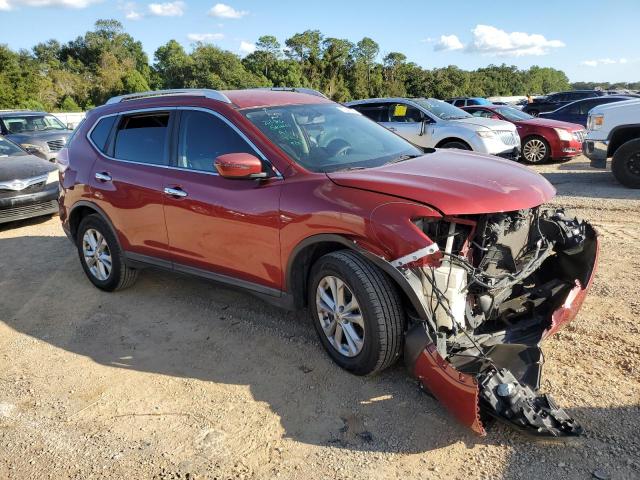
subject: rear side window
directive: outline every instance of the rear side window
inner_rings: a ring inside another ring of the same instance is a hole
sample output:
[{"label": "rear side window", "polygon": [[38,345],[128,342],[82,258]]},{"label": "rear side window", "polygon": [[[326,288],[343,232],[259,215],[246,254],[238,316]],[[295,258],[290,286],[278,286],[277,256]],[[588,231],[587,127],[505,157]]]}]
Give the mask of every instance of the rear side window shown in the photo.
[{"label": "rear side window", "polygon": [[363,104],[361,105],[357,105],[350,107],[358,111],[363,115],[376,122],[389,122],[389,108],[388,104]]},{"label": "rear side window", "polygon": [[[101,152],[106,153],[106,144],[114,123],[117,117],[115,116],[109,116],[111,117],[106,117],[99,120],[93,129],[90,134],[91,139],[94,144]],[[76,130],[78,130],[80,126],[78,126]]]},{"label": "rear side window", "polygon": [[154,112],[123,116],[116,130],[114,146],[114,157],[118,159],[157,165],[168,165],[168,160],[165,147],[168,134],[168,127],[170,114],[166,112]]}]

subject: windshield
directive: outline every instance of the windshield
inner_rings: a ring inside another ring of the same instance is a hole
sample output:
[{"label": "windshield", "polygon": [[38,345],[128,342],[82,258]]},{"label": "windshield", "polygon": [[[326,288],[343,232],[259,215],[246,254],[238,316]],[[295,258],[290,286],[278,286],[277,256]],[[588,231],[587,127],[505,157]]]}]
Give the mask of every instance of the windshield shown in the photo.
[{"label": "windshield", "polygon": [[12,156],[27,155],[27,153],[23,150],[13,143],[3,138],[0,138],[0,157],[7,157]]},{"label": "windshield", "polygon": [[452,120],[472,117],[471,115],[461,109],[443,101],[431,98],[427,99],[422,98],[418,99],[413,99],[413,101],[434,115],[444,120]]},{"label": "windshield", "polygon": [[52,130],[67,130],[65,125],[53,115],[21,115],[13,117],[5,115],[2,119],[8,131],[13,134],[28,132]]},{"label": "windshield", "polygon": [[494,110],[505,118],[510,121],[515,121],[533,119],[534,117],[526,113],[514,108],[508,107],[499,107]]},{"label": "windshield", "polygon": [[398,136],[363,116],[356,111],[337,104],[320,104],[318,105],[293,105],[254,109],[243,112],[250,121],[295,161],[310,171],[319,172],[328,172],[348,169],[369,168],[422,155],[422,151]]}]

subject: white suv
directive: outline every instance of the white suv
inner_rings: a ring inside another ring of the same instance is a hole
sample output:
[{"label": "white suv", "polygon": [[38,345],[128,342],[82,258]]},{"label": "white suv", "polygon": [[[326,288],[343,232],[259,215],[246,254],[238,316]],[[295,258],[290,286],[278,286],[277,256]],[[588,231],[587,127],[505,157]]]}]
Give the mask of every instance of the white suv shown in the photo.
[{"label": "white suv", "polygon": [[625,186],[632,188],[640,188],[640,99],[631,100],[599,105],[590,110],[587,123],[587,135],[583,145],[583,152],[591,161],[591,166],[597,168],[606,168],[607,158],[612,157],[611,167],[614,177]]},{"label": "white suv", "polygon": [[473,116],[466,112],[443,101],[430,98],[379,98],[349,102],[345,104],[403,137],[418,146],[429,148],[457,148],[495,155],[515,160],[520,156],[520,138],[514,124],[505,121]]}]

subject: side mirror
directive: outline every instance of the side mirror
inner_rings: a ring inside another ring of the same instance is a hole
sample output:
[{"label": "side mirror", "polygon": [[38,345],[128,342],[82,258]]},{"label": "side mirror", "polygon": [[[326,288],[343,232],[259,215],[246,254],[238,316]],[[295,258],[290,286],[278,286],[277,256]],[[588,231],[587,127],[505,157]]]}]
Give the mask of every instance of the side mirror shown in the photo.
[{"label": "side mirror", "polygon": [[222,177],[232,179],[249,179],[266,178],[268,173],[264,172],[261,160],[249,153],[231,153],[218,156],[214,162],[214,166],[217,171]]}]

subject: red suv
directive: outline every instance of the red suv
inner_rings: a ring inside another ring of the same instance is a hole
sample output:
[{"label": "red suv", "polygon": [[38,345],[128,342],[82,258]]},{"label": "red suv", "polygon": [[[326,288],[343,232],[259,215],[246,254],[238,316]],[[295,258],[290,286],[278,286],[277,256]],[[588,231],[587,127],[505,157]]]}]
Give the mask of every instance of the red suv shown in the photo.
[{"label": "red suv", "polygon": [[389,366],[403,354],[410,371],[465,424],[483,434],[478,409],[535,433],[546,435],[575,435],[581,428],[546,396],[538,394],[542,357],[538,344],[577,314],[591,282],[597,258],[597,237],[590,225],[558,210],[541,207],[556,191],[541,175],[510,161],[465,151],[420,149],[358,113],[319,95],[290,90],[255,89],[238,91],[186,90],[141,93],[114,98],[90,112],[58,159],[61,166],[60,218],[67,235],[76,245],[84,272],[95,286],[108,292],[131,286],[141,268],[151,266],[199,276],[243,288],[285,308],[307,308],[323,346],[336,363],[355,374],[372,374]]}]

